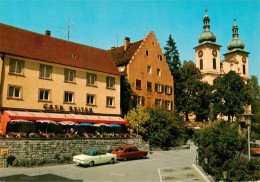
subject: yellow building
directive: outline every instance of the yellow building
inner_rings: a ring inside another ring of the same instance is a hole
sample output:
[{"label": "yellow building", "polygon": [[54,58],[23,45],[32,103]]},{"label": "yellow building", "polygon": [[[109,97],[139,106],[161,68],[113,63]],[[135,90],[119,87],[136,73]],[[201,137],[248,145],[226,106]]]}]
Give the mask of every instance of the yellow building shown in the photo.
[{"label": "yellow building", "polygon": [[110,51],[112,57],[118,68],[120,72],[126,75],[128,80],[131,85],[134,92],[137,96],[135,98],[135,104],[144,106],[149,108],[164,104],[167,110],[173,110],[174,101],[173,76],[172,76],[161,48],[159,43],[156,38],[155,34],[151,31],[146,37],[145,39],[136,42],[130,43],[130,38],[126,37],[124,46],[113,48]]},{"label": "yellow building", "polygon": [[51,31],[46,31],[45,35],[39,34],[3,24],[0,24],[0,68],[1,72],[0,77],[0,117],[2,121],[4,111],[9,110],[13,111],[59,113],[72,113],[80,115],[90,115],[120,116],[120,74],[112,59],[107,51],[63,40],[51,37]]},{"label": "yellow building", "polygon": [[[228,47],[227,45],[228,51],[224,55],[226,59],[222,61],[220,57],[220,47],[222,46],[216,43],[216,35],[210,31],[210,26],[209,24],[210,20],[206,9],[206,13],[203,20],[204,24],[203,29],[204,27],[204,33],[200,34],[198,38],[199,44],[195,47],[196,59],[196,65],[200,70],[203,76],[203,80],[208,82],[209,84],[213,84],[213,80],[217,77],[221,75],[226,74],[230,71],[234,71],[240,75],[246,83],[249,78],[248,60],[248,56],[250,53],[244,50],[245,43],[239,39],[238,27],[235,21],[232,29],[233,35],[233,40],[229,42]],[[236,19],[233,20],[236,21]]]}]

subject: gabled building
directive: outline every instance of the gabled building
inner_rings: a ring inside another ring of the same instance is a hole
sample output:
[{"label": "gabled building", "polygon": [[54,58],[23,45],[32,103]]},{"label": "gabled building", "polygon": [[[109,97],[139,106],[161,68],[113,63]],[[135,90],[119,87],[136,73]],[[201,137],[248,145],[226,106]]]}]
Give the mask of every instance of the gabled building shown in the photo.
[{"label": "gabled building", "polygon": [[167,110],[173,110],[174,101],[173,78],[169,69],[162,51],[154,33],[151,31],[145,39],[135,42],[131,43],[130,38],[126,37],[124,45],[120,47],[115,48],[111,48],[109,51],[117,67],[120,72],[126,75],[129,82],[132,86],[133,91],[137,95],[134,99],[134,103],[138,105],[142,105],[149,108],[164,104]]},{"label": "gabled building", "polygon": [[239,74],[243,79],[246,83],[249,78],[248,60],[248,56],[250,53],[245,50],[244,51],[245,43],[239,39],[238,28],[236,23],[236,19],[234,19],[234,24],[232,28],[233,35],[233,40],[229,42],[227,47],[228,51],[224,55],[226,59],[222,61],[220,57],[220,51],[221,45],[216,43],[216,35],[210,31],[210,23],[209,25],[210,20],[206,9],[206,13],[203,20],[204,26],[203,25],[204,31],[198,38],[199,44],[195,47],[196,59],[196,67],[200,69],[203,77],[203,80],[208,82],[209,84],[213,84],[213,80],[217,77],[221,75],[226,74],[232,70]]},{"label": "gabled building", "polygon": [[0,23],[0,115],[2,130],[5,133],[7,122],[12,119],[26,119],[30,120],[45,119],[58,121],[69,120],[79,122],[97,122],[126,124],[120,117],[120,79],[121,75],[118,70],[108,52],[104,50],[51,37],[51,31],[46,31],[45,35],[39,34]]}]

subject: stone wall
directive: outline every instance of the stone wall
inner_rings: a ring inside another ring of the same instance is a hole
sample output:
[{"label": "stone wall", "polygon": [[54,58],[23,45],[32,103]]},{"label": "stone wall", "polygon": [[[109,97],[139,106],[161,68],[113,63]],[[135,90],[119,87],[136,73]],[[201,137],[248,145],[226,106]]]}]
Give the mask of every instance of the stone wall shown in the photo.
[{"label": "stone wall", "polygon": [[[25,139],[0,139],[0,149],[9,149],[9,155],[15,156],[19,160],[26,159],[31,160],[48,159],[52,159],[55,155],[64,156],[69,156],[73,154],[77,155],[81,153],[83,149],[89,148],[108,149],[113,149],[121,145],[133,145],[137,146],[140,150],[149,150],[149,144],[142,141],[142,139],[108,139],[95,139],[64,139],[63,140],[59,139]],[[3,157],[1,155],[0,166],[2,168]]]}]

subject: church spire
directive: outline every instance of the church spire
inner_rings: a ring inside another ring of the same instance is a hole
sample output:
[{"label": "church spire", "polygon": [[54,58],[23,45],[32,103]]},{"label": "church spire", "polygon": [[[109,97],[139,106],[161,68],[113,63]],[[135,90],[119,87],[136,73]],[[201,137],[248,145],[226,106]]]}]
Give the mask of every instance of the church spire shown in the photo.
[{"label": "church spire", "polygon": [[210,25],[209,24],[210,20],[208,15],[207,14],[207,9],[205,9],[206,14],[205,14],[203,22],[204,22],[204,27],[203,25],[204,31],[205,32],[210,30]]},{"label": "church spire", "polygon": [[233,35],[233,39],[238,39],[239,34],[238,33],[238,28],[236,22],[236,18],[234,18],[234,22],[232,30],[233,32],[232,37]]}]

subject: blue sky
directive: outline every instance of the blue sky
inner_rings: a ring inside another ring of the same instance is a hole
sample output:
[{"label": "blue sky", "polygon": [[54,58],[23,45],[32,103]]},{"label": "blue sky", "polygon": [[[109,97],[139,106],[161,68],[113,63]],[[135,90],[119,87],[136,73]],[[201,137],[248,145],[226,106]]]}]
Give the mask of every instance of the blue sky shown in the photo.
[{"label": "blue sky", "polygon": [[43,1],[35,0],[28,0],[24,1],[20,0],[12,1],[0,0],[0,22],[32,31],[44,34],[45,30],[51,30],[52,36],[63,39],[67,39],[66,28],[68,25],[68,17],[71,23],[70,41],[76,42],[104,49],[108,49],[113,46],[122,45],[124,41],[124,37],[130,37],[131,42],[137,41],[144,38],[150,31],[154,31],[162,48],[166,45],[166,41],[171,33],[176,42],[180,55],[181,60],[191,60],[195,61],[194,47],[198,44],[198,35],[203,32],[203,17],[205,13],[205,8],[207,7],[210,19],[211,31],[215,33],[217,37],[217,43],[221,45],[221,54],[227,53],[227,43],[232,40],[232,28],[234,16],[236,17],[239,30],[239,38],[245,42],[245,49],[251,53],[249,56],[249,71],[250,75],[257,75],[260,79],[260,0],[188,0],[156,1],[148,0],[139,1],[100,0],[75,0],[71,1],[67,0],[47,0]]}]

